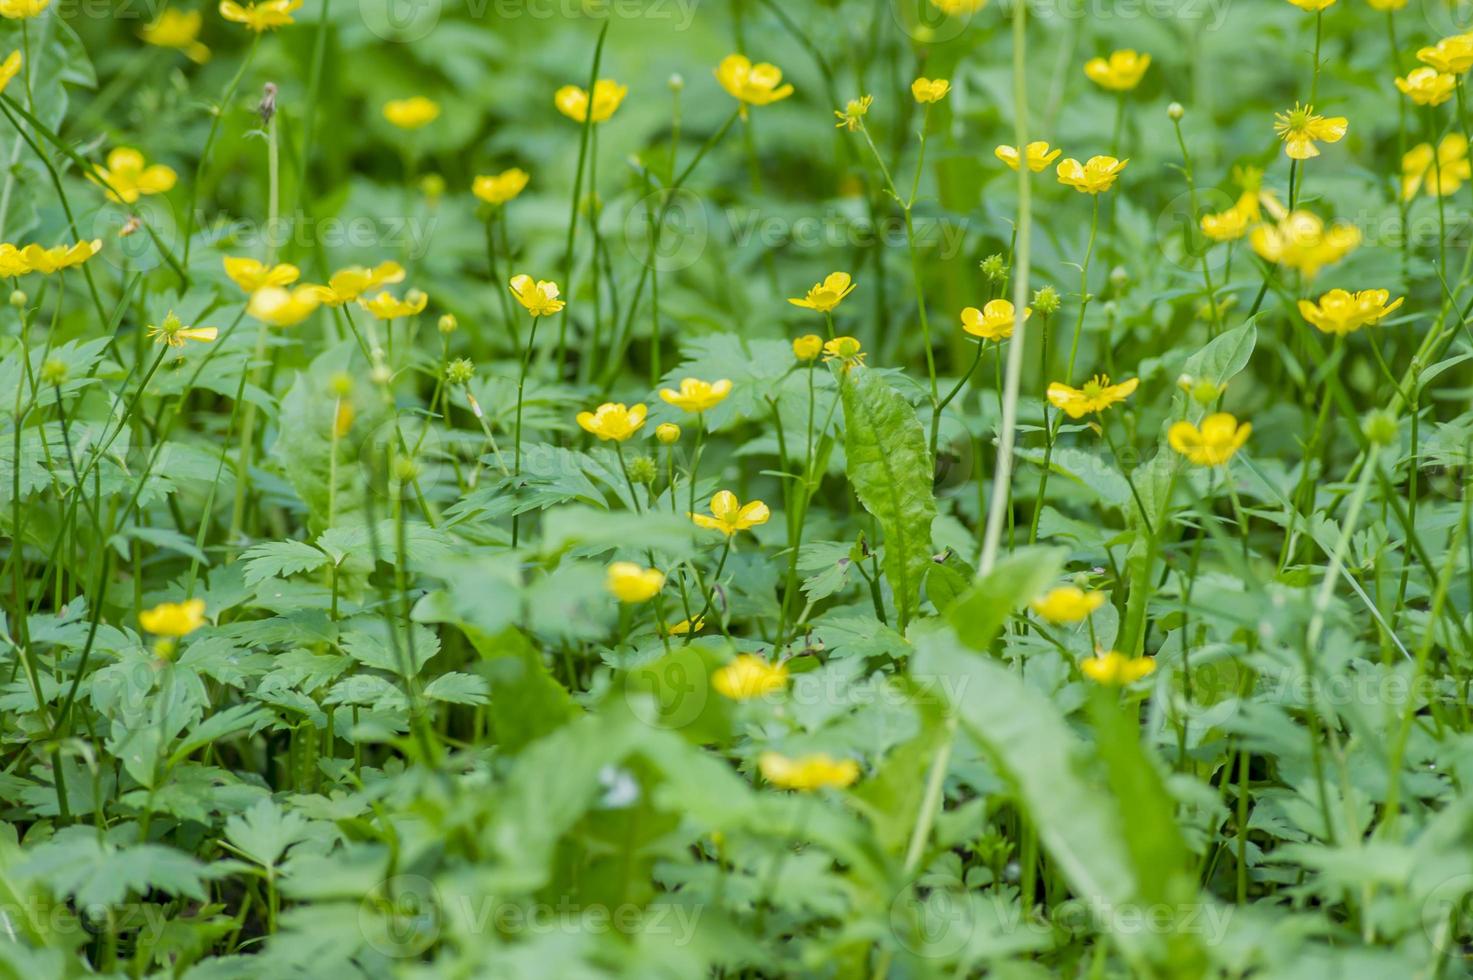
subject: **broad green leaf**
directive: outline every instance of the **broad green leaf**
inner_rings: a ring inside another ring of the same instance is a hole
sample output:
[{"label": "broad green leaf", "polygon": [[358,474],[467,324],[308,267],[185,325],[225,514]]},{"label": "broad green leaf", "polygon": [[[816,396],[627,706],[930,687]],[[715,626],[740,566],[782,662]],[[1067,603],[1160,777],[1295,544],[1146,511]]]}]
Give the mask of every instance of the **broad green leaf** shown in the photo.
[{"label": "broad green leaf", "polygon": [[841,387],[846,427],[845,445],[849,478],[863,507],[877,519],[884,537],[884,569],[891,586],[902,631],[918,609],[921,586],[931,559],[931,525],[937,511],[932,488],[933,469],[923,428],[912,407],[880,375],[868,370],[852,371]]},{"label": "broad green leaf", "polygon": [[1068,553],[1066,548],[1035,546],[1022,548],[1001,559],[989,574],[979,579],[952,601],[945,615],[963,643],[975,650],[987,651],[998,631],[1013,613],[1039,594],[1061,571]]}]

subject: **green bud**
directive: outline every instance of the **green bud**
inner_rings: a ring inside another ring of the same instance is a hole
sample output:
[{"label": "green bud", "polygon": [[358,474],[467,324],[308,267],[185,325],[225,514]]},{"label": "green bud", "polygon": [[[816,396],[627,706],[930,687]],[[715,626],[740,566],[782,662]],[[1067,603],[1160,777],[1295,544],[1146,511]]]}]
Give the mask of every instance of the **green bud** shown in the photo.
[{"label": "green bud", "polygon": [[984,278],[992,282],[1000,282],[1006,278],[1008,270],[1005,258],[1001,253],[994,253],[981,261],[980,268]]},{"label": "green bud", "polygon": [[1042,316],[1048,316],[1058,312],[1061,306],[1061,298],[1058,292],[1051,286],[1045,286],[1034,293],[1030,306]]},{"label": "green bud", "polygon": [[658,467],[654,459],[648,456],[640,455],[631,460],[629,466],[629,474],[632,481],[641,484],[652,484],[658,475]]},{"label": "green bud", "polygon": [[1392,444],[1397,439],[1399,428],[1397,419],[1392,413],[1384,409],[1379,409],[1369,413],[1364,420],[1364,431],[1367,437],[1373,444],[1384,447]]},{"label": "green bud", "polygon": [[473,362],[465,358],[458,358],[447,365],[445,372],[446,381],[453,385],[463,385],[468,383],[474,375],[475,367]]},{"label": "green bud", "polygon": [[43,384],[51,386],[58,386],[66,381],[68,374],[68,368],[64,361],[53,358],[45,361],[40,372],[40,378]]}]

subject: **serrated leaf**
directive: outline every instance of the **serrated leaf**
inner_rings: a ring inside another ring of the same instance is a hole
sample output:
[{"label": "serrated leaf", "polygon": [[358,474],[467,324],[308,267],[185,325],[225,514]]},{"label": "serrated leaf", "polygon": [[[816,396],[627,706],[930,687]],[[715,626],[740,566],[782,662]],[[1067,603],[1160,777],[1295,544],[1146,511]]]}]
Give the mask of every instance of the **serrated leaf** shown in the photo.
[{"label": "serrated leaf", "polygon": [[260,543],[246,550],[241,557],[245,566],[244,581],[247,586],[254,586],[270,577],[286,577],[320,568],[330,560],[328,554],[305,542],[293,540]]}]

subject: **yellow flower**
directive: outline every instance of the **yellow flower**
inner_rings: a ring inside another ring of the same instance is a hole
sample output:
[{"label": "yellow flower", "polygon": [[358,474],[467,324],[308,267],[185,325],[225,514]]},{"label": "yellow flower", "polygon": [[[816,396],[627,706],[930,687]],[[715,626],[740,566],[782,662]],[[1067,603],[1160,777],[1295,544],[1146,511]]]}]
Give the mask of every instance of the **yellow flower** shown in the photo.
[{"label": "yellow flower", "polygon": [[1099,653],[1080,662],[1081,672],[1091,680],[1106,686],[1123,686],[1137,681],[1152,673],[1156,667],[1154,659],[1148,657],[1128,658],[1116,651]]},{"label": "yellow flower", "polygon": [[[628,92],[627,87],[608,79],[598,79],[594,86],[592,122],[599,123],[607,121],[619,107]],[[555,92],[554,103],[559,112],[580,124],[588,120],[588,93],[579,86],[568,85],[560,88]]]},{"label": "yellow flower", "polygon": [[210,59],[210,50],[198,40],[203,18],[198,10],[182,11],[175,8],[167,8],[159,13],[155,19],[139,30],[139,37],[147,43],[155,46],[182,51],[191,61],[202,64]]},{"label": "yellow flower", "polygon": [[794,90],[792,84],[782,84],[782,70],[776,66],[766,62],[754,64],[746,57],[740,54],[732,54],[723,59],[715,71],[718,82],[729,94],[740,101],[742,114],[745,119],[748,105],[765,106],[791,96]]},{"label": "yellow flower", "polygon": [[978,12],[986,6],[987,0],[931,0],[932,5],[942,12],[952,16],[965,16]]},{"label": "yellow flower", "polygon": [[241,24],[258,34],[262,32],[293,24],[292,13],[302,6],[303,0],[261,0],[244,4],[230,0],[222,0],[219,9],[221,16],[229,21]]},{"label": "yellow flower", "polygon": [[428,296],[420,290],[412,289],[407,292],[403,300],[398,299],[386,291],[381,291],[372,299],[358,298],[358,304],[378,320],[392,320],[417,315],[427,307]]},{"label": "yellow flower", "polygon": [[795,358],[800,361],[807,362],[814,361],[824,349],[824,343],[822,338],[815,334],[810,334],[794,339],[792,346]]},{"label": "yellow flower", "polygon": [[489,204],[502,205],[517,197],[527,185],[530,179],[528,174],[519,168],[511,168],[497,175],[481,175],[474,179],[472,190],[474,196]]},{"label": "yellow flower", "polygon": [[1402,200],[1411,200],[1425,183],[1425,194],[1436,197],[1454,194],[1473,174],[1467,155],[1467,140],[1463,134],[1453,133],[1445,137],[1439,144],[1435,162],[1430,144],[1420,144],[1407,152],[1402,158]]},{"label": "yellow flower", "polygon": [[1306,160],[1320,155],[1316,142],[1336,143],[1346,135],[1349,121],[1344,117],[1325,117],[1315,114],[1311,105],[1301,105],[1296,102],[1294,108],[1288,112],[1275,114],[1275,131],[1284,142],[1286,155],[1294,160]]},{"label": "yellow flower", "polygon": [[657,426],[655,432],[657,440],[662,444],[667,445],[673,444],[679,440],[681,436],[681,429],[679,425],[667,422]]},{"label": "yellow flower", "polygon": [[837,760],[825,753],[812,754],[793,759],[774,752],[764,752],[759,759],[759,768],[764,779],[782,789],[809,791],[825,788],[841,789],[850,786],[859,778],[858,763],[851,759]]},{"label": "yellow flower", "polygon": [[852,367],[863,364],[866,355],[861,349],[861,342],[852,336],[840,336],[825,342],[823,346],[824,361],[839,360],[845,371]]},{"label": "yellow flower", "polygon": [[788,298],[792,305],[825,313],[834,310],[839,304],[855,287],[848,273],[835,272],[828,275],[823,282],[812,286],[804,298]]},{"label": "yellow flower", "polygon": [[538,280],[534,281],[530,275],[521,274],[515,276],[510,280],[509,287],[517,301],[534,317],[556,314],[564,308],[565,302],[559,299],[559,288],[555,282]]},{"label": "yellow flower", "polygon": [[1138,85],[1151,62],[1151,56],[1128,49],[1114,51],[1106,58],[1096,57],[1085,63],[1084,72],[1089,79],[1101,87],[1113,91],[1122,92],[1132,90]]},{"label": "yellow flower", "polygon": [[580,427],[604,441],[624,442],[644,425],[648,409],[643,403],[629,407],[621,403],[604,403],[594,412],[581,412],[575,418]]},{"label": "yellow flower", "polygon": [[1342,289],[1332,289],[1321,296],[1317,303],[1302,299],[1298,301],[1298,309],[1305,320],[1322,332],[1342,336],[1376,323],[1402,305],[1404,297],[1388,302],[1391,294],[1385,289],[1364,290],[1351,293]]},{"label": "yellow flower", "polygon": [[0,243],[0,278],[16,278],[32,271],[21,250],[9,243]]},{"label": "yellow flower", "polygon": [[421,96],[414,96],[409,98],[392,100],[385,104],[382,111],[385,119],[395,126],[405,130],[416,130],[428,125],[437,119],[442,114],[439,104],[428,98]]},{"label": "yellow flower", "polygon": [[105,167],[97,167],[91,179],[107,188],[107,197],[115,203],[133,204],[142,196],[164,193],[173,188],[177,180],[177,174],[172,168],[159,164],[147,166],[144,156],[135,149],[120,147],[112,150],[108,155]]},{"label": "yellow flower", "polygon": [[184,325],[175,313],[171,311],[166,317],[162,325],[149,325],[147,335],[158,343],[165,344],[174,348],[183,348],[188,340],[211,342],[218,337],[218,329],[213,327],[193,327]]},{"label": "yellow flower", "polygon": [[71,246],[60,245],[47,249],[35,244],[28,245],[16,252],[12,261],[19,263],[21,271],[13,274],[23,274],[27,272],[37,272],[47,275],[82,264],[100,251],[102,246],[100,238],[89,241],[79,242]]},{"label": "yellow flower", "polygon": [[1105,597],[1104,593],[1097,591],[1086,592],[1074,586],[1059,586],[1031,602],[1031,608],[1044,619],[1056,624],[1074,623],[1082,621],[1103,604]]},{"label": "yellow flower", "polygon": [[1245,443],[1251,431],[1251,425],[1247,423],[1239,424],[1233,415],[1226,413],[1216,413],[1205,417],[1200,428],[1187,421],[1179,421],[1173,424],[1168,431],[1168,443],[1175,450],[1189,459],[1192,463],[1203,466],[1216,466],[1226,464]]},{"label": "yellow flower", "polygon": [[1048,401],[1074,420],[1089,414],[1101,412],[1129,396],[1138,387],[1139,379],[1135,378],[1112,386],[1107,375],[1097,375],[1078,389],[1073,388],[1058,382],[1050,383],[1046,392]]},{"label": "yellow flower", "polygon": [[[998,341],[1011,337],[1014,328],[1015,308],[1010,301],[1002,299],[990,300],[981,310],[974,307],[967,307],[961,312],[962,330],[971,335],[986,340]],[[1022,319],[1026,321],[1031,316],[1032,308],[1025,308]]]},{"label": "yellow flower", "polygon": [[0,92],[4,91],[10,83],[19,73],[23,65],[23,57],[21,51],[16,50],[6,57],[0,65]]},{"label": "yellow flower", "polygon": [[354,266],[340,270],[331,276],[323,296],[323,301],[330,306],[339,306],[357,299],[370,290],[382,285],[400,283],[405,277],[405,269],[397,262],[388,260],[373,268]]},{"label": "yellow flower", "polygon": [[677,635],[687,635],[693,632],[699,632],[705,627],[705,621],[704,617],[696,616],[693,626],[690,619],[686,619],[672,625],[667,628],[667,633],[672,636]]},{"label": "yellow flower", "polygon": [[298,325],[319,308],[323,301],[324,287],[304,284],[289,290],[280,286],[267,286],[252,293],[247,309],[249,314],[254,318],[275,327],[288,327]]},{"label": "yellow flower", "polygon": [[1309,211],[1297,210],[1284,216],[1274,224],[1259,225],[1250,235],[1250,242],[1255,252],[1266,260],[1300,270],[1307,277],[1312,277],[1324,266],[1338,261],[1358,245],[1361,237],[1359,230],[1352,225],[1338,224],[1326,229],[1321,219]]},{"label": "yellow flower", "polygon": [[679,391],[666,388],[660,391],[660,397],[668,404],[692,413],[704,412],[723,401],[731,391],[732,383],[726,379],[710,382],[688,377],[681,380]]},{"label": "yellow flower", "polygon": [[911,87],[912,95],[917,103],[925,104],[938,102],[948,94],[950,87],[950,82],[946,79],[929,79],[921,77],[914,80]]},{"label": "yellow flower", "polygon": [[1082,165],[1074,158],[1067,158],[1058,164],[1056,171],[1060,183],[1072,187],[1082,193],[1097,194],[1110,189],[1129,161],[1106,155],[1095,155]]},{"label": "yellow flower", "polygon": [[1380,12],[1392,12],[1403,9],[1409,0],[1368,0],[1368,4],[1371,8]]},{"label": "yellow flower", "polygon": [[[1037,173],[1042,171],[1061,155],[1062,150],[1056,149],[1051,150],[1047,141],[1034,141],[1026,145],[1026,163],[1030,171]],[[1020,163],[1020,156],[1016,147],[1004,144],[995,148],[994,155],[1013,170],[1018,171]]]},{"label": "yellow flower", "polygon": [[1458,75],[1466,72],[1473,67],[1473,34],[1460,34],[1441,39],[1435,45],[1419,49],[1416,56],[1418,60],[1440,72]]},{"label": "yellow flower", "polygon": [[8,19],[29,19],[37,16],[46,10],[51,0],[0,0],[0,17]]},{"label": "yellow flower", "polygon": [[253,293],[265,287],[282,287],[292,284],[299,278],[300,272],[296,266],[288,264],[269,266],[253,258],[225,256],[223,260],[225,271],[229,278],[246,293]]},{"label": "yellow flower", "polygon": [[835,128],[844,128],[851,132],[855,132],[862,124],[862,119],[867,113],[873,102],[873,95],[866,95],[860,98],[848,100],[843,110],[834,110],[834,116],[840,120]]},{"label": "yellow flower", "polygon": [[609,592],[622,603],[630,604],[643,602],[655,596],[663,588],[666,578],[663,573],[655,569],[646,569],[633,562],[615,562],[608,567],[606,584]]},{"label": "yellow flower", "polygon": [[1291,4],[1307,12],[1317,12],[1322,11],[1335,3],[1337,0],[1288,0]]},{"label": "yellow flower", "polygon": [[1435,106],[1445,103],[1451,98],[1457,81],[1454,75],[1437,71],[1429,66],[1411,70],[1405,78],[1399,77],[1393,79],[1397,89],[1418,105]]},{"label": "yellow flower", "polygon": [[1232,241],[1241,238],[1247,231],[1249,227],[1260,219],[1260,211],[1257,194],[1253,191],[1244,191],[1233,206],[1223,212],[1203,215],[1200,221],[1201,230],[1208,238],[1218,242]]},{"label": "yellow flower", "polygon": [[148,632],[158,636],[177,637],[185,636],[207,624],[204,615],[206,605],[203,599],[194,598],[178,603],[163,603],[139,613],[139,624]]},{"label": "yellow flower", "polygon": [[741,654],[715,672],[712,678],[713,687],[724,697],[734,700],[748,700],[784,689],[788,679],[788,670],[784,664],[770,664],[764,658],[751,654]]},{"label": "yellow flower", "polygon": [[766,523],[770,517],[770,511],[766,504],[757,499],[742,506],[737,497],[731,491],[721,490],[713,496],[710,503],[711,516],[692,513],[688,515],[697,526],[706,529],[718,530],[729,537],[743,530]]}]

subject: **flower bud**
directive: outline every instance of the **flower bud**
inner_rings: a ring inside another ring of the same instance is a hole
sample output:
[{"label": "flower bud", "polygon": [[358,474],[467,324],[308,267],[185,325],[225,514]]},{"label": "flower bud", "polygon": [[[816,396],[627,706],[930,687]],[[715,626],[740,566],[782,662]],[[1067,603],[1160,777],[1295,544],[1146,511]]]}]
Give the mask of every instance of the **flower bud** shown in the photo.
[{"label": "flower bud", "polygon": [[344,398],[351,394],[353,387],[353,378],[348,372],[338,371],[331,376],[328,383],[330,393],[336,398]]},{"label": "flower bud", "polygon": [[17,289],[10,294],[9,302],[11,306],[17,309],[24,308],[28,303],[28,296],[24,291]]},{"label": "flower bud", "polygon": [[663,423],[656,427],[655,433],[658,441],[663,444],[670,445],[678,441],[681,435],[681,429],[679,425],[674,423]]},{"label": "flower bud", "polygon": [[1184,108],[1180,103],[1173,101],[1168,105],[1167,110],[1168,117],[1174,122],[1179,121],[1183,118],[1185,112]]},{"label": "flower bud", "polygon": [[1373,444],[1384,447],[1392,444],[1397,439],[1399,428],[1396,417],[1390,412],[1384,409],[1378,409],[1368,414],[1364,421],[1364,431],[1367,437]]},{"label": "flower bud", "polygon": [[1048,316],[1058,312],[1061,306],[1061,298],[1058,292],[1049,284],[1034,292],[1030,306],[1042,316]]},{"label": "flower bud", "polygon": [[1121,290],[1129,281],[1129,275],[1126,269],[1122,266],[1115,266],[1110,273],[1110,283],[1117,291]]},{"label": "flower bud", "polygon": [[639,484],[652,484],[658,475],[658,468],[656,462],[650,456],[640,455],[629,461],[629,474],[632,481]]},{"label": "flower bud", "polygon": [[682,75],[678,73],[672,73],[669,77],[667,84],[669,88],[672,92],[681,92],[685,86],[685,82]]},{"label": "flower bud", "polygon": [[419,464],[415,459],[405,456],[401,456],[394,459],[393,470],[394,479],[401,484],[406,484],[415,480],[420,472]]},{"label": "flower bud", "polygon": [[984,277],[990,282],[999,282],[1005,279],[1008,271],[1005,257],[999,253],[995,253],[986,257],[980,264],[980,269]]},{"label": "flower bud", "polygon": [[463,385],[468,383],[474,375],[475,367],[473,362],[465,358],[459,358],[446,365],[445,378],[450,385]]},{"label": "flower bud", "polygon": [[823,348],[823,341],[818,335],[810,334],[798,338],[793,341],[793,351],[796,358],[800,361],[813,361],[821,352]]},{"label": "flower bud", "polygon": [[55,358],[45,360],[40,372],[40,379],[44,385],[57,386],[65,382],[68,374],[68,368],[65,362]]},{"label": "flower bud", "polygon": [[449,334],[455,332],[458,328],[458,320],[453,314],[446,314],[441,316],[438,322],[438,329],[441,334]]}]

